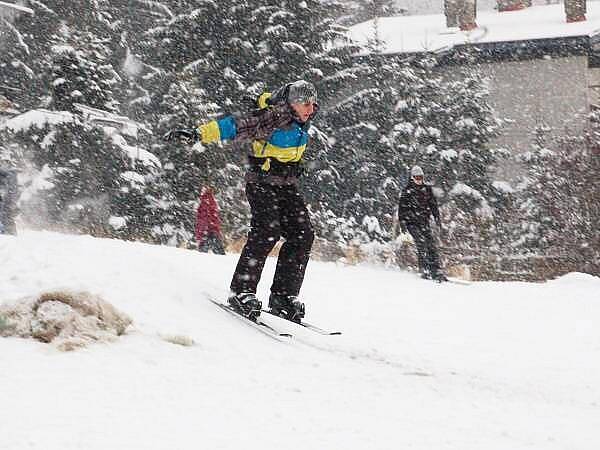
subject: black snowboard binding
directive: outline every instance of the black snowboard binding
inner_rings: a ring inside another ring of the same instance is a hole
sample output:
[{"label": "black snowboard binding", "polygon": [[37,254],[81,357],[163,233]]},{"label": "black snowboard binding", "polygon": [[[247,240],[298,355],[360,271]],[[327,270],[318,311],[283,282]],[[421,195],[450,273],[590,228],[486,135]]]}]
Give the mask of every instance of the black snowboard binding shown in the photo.
[{"label": "black snowboard binding", "polygon": [[297,300],[297,296],[271,293],[269,299],[269,308],[271,313],[291,321],[298,323],[305,317],[305,304]]},{"label": "black snowboard binding", "polygon": [[439,272],[432,276],[432,279],[440,283],[448,281],[447,277],[443,274],[443,273]]},{"label": "black snowboard binding", "polygon": [[245,292],[247,293],[232,294],[228,299],[228,303],[235,311],[253,321],[255,321],[260,315],[262,304],[257,298],[254,293]]}]

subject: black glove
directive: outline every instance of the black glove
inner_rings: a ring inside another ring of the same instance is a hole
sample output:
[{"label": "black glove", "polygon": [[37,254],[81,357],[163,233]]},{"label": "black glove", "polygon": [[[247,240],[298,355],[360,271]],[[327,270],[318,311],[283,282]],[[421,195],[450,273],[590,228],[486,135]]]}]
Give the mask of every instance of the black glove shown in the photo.
[{"label": "black glove", "polygon": [[406,225],[402,220],[400,223],[400,229],[402,233],[407,233],[407,229]]},{"label": "black glove", "polygon": [[171,130],[164,135],[163,136],[163,140],[167,141],[178,140],[190,144],[200,141],[201,137],[199,130],[196,127],[191,129],[175,129]]}]

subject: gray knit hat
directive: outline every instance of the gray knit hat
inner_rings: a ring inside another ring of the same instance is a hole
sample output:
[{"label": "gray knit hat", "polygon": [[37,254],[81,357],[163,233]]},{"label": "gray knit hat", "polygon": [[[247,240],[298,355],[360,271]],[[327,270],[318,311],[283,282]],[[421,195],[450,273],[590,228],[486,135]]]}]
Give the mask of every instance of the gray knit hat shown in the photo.
[{"label": "gray knit hat", "polygon": [[424,176],[424,173],[421,167],[416,165],[412,167],[411,173],[411,177],[420,176]]},{"label": "gray knit hat", "polygon": [[299,80],[288,85],[287,100],[287,104],[300,103],[317,103],[317,92],[315,86],[311,83],[304,80]]}]

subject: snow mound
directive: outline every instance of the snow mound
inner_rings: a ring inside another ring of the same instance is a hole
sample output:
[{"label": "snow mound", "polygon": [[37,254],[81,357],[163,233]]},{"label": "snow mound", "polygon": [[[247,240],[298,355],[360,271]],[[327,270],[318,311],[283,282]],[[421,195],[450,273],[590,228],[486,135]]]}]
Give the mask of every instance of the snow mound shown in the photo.
[{"label": "snow mound", "polygon": [[551,281],[553,283],[559,283],[562,285],[567,286],[570,284],[582,285],[580,284],[585,283],[595,284],[600,286],[600,277],[595,276],[590,274],[579,272],[570,272]]},{"label": "snow mound", "polygon": [[25,338],[32,338],[45,343],[51,343],[61,351],[69,351],[84,347],[93,342],[113,342],[119,336],[125,333],[132,320],[126,315],[101,298],[86,292],[71,292],[67,290],[59,290],[43,293],[37,296],[22,298],[11,304],[0,305],[0,336],[4,337],[15,336]]},{"label": "snow mound", "polygon": [[190,337],[185,335],[173,335],[169,334],[165,335],[163,334],[159,334],[160,338],[169,343],[177,345],[186,346],[194,346],[195,344],[194,340]]}]

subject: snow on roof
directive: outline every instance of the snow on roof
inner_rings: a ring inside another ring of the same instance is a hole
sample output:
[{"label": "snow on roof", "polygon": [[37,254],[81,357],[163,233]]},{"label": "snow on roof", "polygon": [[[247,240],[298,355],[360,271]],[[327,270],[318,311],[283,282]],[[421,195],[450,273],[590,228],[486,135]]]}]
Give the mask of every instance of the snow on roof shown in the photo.
[{"label": "snow on roof", "polygon": [[147,167],[153,167],[160,168],[162,165],[159,158],[152,153],[144,149],[137,146],[132,146],[126,143],[128,142],[119,134],[110,132],[110,129],[105,129],[105,132],[109,134],[114,144],[119,147],[133,160],[139,160]]},{"label": "snow on roof", "polygon": [[73,116],[71,113],[63,111],[52,111],[41,109],[29,111],[7,120],[0,125],[0,129],[8,129],[17,132],[25,130],[35,125],[37,127],[41,129],[47,124],[54,125],[73,121]]},{"label": "snow on roof", "polygon": [[0,1],[0,9],[5,8],[16,10],[23,12],[30,13],[28,14],[34,15],[34,11],[30,8],[24,7],[24,6],[11,3],[3,2],[5,1]]},{"label": "snow on roof", "polygon": [[[81,104],[75,104],[76,108],[83,114],[85,120],[100,127],[106,135],[111,137],[113,143],[122,149],[131,159],[140,160],[147,166],[161,167],[161,162],[155,155],[141,148],[128,145],[126,140],[120,134],[126,134],[137,138],[137,128],[142,128],[151,133],[146,127],[124,116],[120,116]],[[57,125],[63,123],[73,122],[75,115],[66,111],[53,111],[41,109],[28,111],[15,117],[10,118],[0,123],[0,130],[6,129],[17,132],[26,130],[33,126],[41,129],[46,125]]]},{"label": "snow on roof", "polygon": [[[476,21],[478,28],[465,33],[456,28],[447,28],[444,14],[378,18],[378,39],[384,42],[383,53],[414,53],[428,51],[442,51],[451,47],[468,43],[490,43],[570,37],[592,36],[600,33],[600,2],[587,2],[587,20],[582,22],[567,23],[563,4],[533,6],[522,10],[506,12],[488,11],[478,12]],[[374,38],[374,25],[373,20],[350,27],[350,36],[361,44]]]},{"label": "snow on roof", "polygon": [[91,107],[90,106],[78,103],[74,103],[75,109],[81,113],[86,121],[102,125],[111,126],[119,129],[121,133],[137,138],[138,129],[142,129],[148,133],[152,134],[151,130],[141,123],[135,121],[126,116],[122,116],[103,110]]}]

